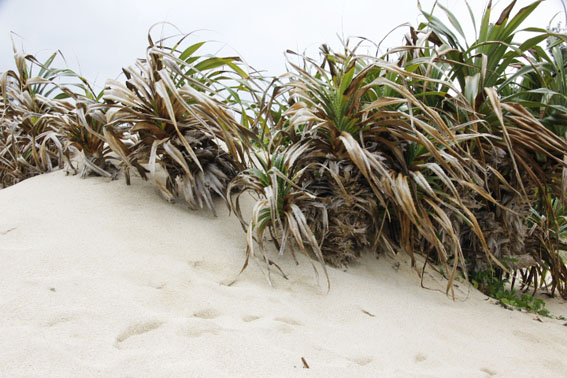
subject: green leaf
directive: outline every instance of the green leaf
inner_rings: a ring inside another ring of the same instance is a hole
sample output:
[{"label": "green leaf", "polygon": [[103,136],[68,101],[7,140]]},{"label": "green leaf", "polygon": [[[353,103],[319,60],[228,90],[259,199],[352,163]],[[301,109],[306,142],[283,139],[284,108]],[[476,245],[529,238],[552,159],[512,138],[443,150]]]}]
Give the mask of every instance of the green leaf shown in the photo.
[{"label": "green leaf", "polygon": [[179,59],[185,61],[192,56],[194,52],[195,52],[207,42],[200,42],[190,46],[187,48],[180,54]]},{"label": "green leaf", "polygon": [[340,86],[339,89],[339,94],[342,96],[351,84],[355,71],[355,66],[354,66],[342,75]]},{"label": "green leaf", "polygon": [[470,76],[465,77],[465,91],[464,95],[472,106],[475,107],[476,99],[479,93],[480,87],[480,80],[481,76],[479,72],[476,75]]},{"label": "green leaf", "polygon": [[465,35],[461,26],[454,14],[451,12],[445,7],[439,3],[438,4],[438,5],[441,9],[445,11],[450,22],[460,35],[465,39]]}]

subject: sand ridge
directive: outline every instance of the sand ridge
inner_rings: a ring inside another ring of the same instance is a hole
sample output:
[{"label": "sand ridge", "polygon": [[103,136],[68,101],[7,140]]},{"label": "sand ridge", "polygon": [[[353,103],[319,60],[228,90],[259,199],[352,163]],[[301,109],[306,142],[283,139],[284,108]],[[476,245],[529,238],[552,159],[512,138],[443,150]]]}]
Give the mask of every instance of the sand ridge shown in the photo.
[{"label": "sand ridge", "polygon": [[[161,199],[152,185],[136,180],[131,185],[100,178],[81,179],[56,172],[27,180],[0,192],[0,291],[0,377],[11,377],[447,377],[567,377],[567,328],[558,320],[543,318],[541,323],[533,315],[503,309],[490,303],[483,295],[460,284],[456,302],[437,291],[421,289],[419,277],[404,258],[366,256],[347,270],[328,268],[332,290],[327,294],[323,277],[319,286],[310,265],[304,258],[298,267],[288,255],[276,259],[290,279],[273,274],[274,287],[270,287],[254,263],[232,284],[244,261],[245,239],[238,221],[218,203],[219,215],[216,219],[206,211],[192,212],[179,205],[171,205]],[[567,316],[567,303],[556,299],[550,311]],[[435,276],[427,282],[435,289]]]}]

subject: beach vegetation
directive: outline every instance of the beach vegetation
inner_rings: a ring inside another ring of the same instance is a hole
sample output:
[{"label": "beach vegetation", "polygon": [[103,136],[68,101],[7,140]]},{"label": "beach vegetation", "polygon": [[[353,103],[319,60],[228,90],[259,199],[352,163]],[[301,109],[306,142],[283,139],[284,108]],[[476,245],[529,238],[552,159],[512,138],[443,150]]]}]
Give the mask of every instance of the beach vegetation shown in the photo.
[{"label": "beach vegetation", "polygon": [[64,163],[64,147],[57,133],[57,121],[59,117],[72,109],[72,104],[64,100],[68,95],[57,82],[57,79],[71,74],[70,70],[53,68],[52,65],[59,53],[54,53],[42,63],[33,56],[14,49],[15,69],[0,73],[0,187],[5,187],[13,185],[27,178],[63,167]]},{"label": "beach vegetation", "polygon": [[[247,77],[246,73],[239,65],[239,57],[221,57],[199,53],[205,42],[188,44],[189,36],[184,35],[169,45],[170,39],[160,39],[154,43],[150,29],[149,42],[145,58],[137,60],[134,65],[124,68],[125,82],[108,80],[105,87],[103,98],[108,108],[106,125],[103,130],[105,139],[114,153],[119,156],[128,182],[130,169],[134,167],[143,179],[152,178],[165,198],[171,201],[181,197],[191,209],[208,208],[214,213],[213,195],[225,197],[226,188],[231,179],[244,169],[250,132],[237,121],[234,113],[227,103],[234,92],[230,86]],[[130,137],[124,141],[120,130],[125,127]],[[156,176],[159,168],[166,179]]]},{"label": "beach vegetation", "polygon": [[[415,265],[419,255],[445,273],[447,295],[454,295],[454,281],[462,277],[504,305],[547,315],[540,299],[507,288],[507,277],[514,277],[523,291],[540,289],[567,298],[566,234],[567,230],[567,81],[565,69],[567,35],[558,29],[524,26],[541,1],[535,1],[517,11],[513,0],[495,16],[491,1],[477,18],[469,5],[475,35],[469,37],[455,15],[437,2],[432,10],[421,9],[422,23],[408,27],[402,44],[385,52],[369,50],[367,39],[345,39],[337,50],[323,43],[317,56],[286,51],[287,72],[275,78],[264,77],[244,64],[239,57],[207,52],[208,42],[195,41],[192,33],[156,38],[151,27],[145,56],[122,70],[124,78],[107,81],[103,90],[96,94],[86,79],[70,71],[51,68],[57,53],[42,63],[32,56],[15,51],[16,69],[0,73],[0,185],[5,188],[31,176],[67,166],[68,171],[114,178],[122,174],[129,185],[131,173],[153,182],[167,201],[183,200],[191,210],[206,208],[215,214],[215,197],[222,198],[242,224],[247,245],[244,269],[251,258],[258,260],[270,284],[273,269],[286,278],[266,244],[269,238],[280,254],[290,253],[297,262],[296,250],[312,259],[315,272],[323,272],[329,289],[328,265],[345,268],[365,253],[407,254]],[[251,216],[240,208],[243,194],[253,196]]]}]

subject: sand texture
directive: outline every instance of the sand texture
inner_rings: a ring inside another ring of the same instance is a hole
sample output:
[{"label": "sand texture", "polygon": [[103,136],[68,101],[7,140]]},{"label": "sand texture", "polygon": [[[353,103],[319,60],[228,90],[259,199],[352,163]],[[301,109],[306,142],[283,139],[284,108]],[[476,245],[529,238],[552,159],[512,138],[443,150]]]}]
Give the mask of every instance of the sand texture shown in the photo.
[{"label": "sand texture", "polygon": [[[273,273],[274,287],[270,287],[254,262],[231,286],[244,262],[245,239],[239,222],[218,202],[219,216],[215,218],[207,211],[194,212],[162,200],[152,185],[135,179],[132,185],[100,178],[79,179],[57,172],[33,178],[0,192],[0,377],[567,377],[567,328],[561,320],[542,318],[540,323],[535,315],[505,310],[460,282],[456,302],[438,291],[421,289],[419,277],[404,257],[365,257],[347,270],[328,268],[332,287],[328,294],[323,275],[318,284],[309,261],[302,259],[297,267],[289,255],[273,257],[289,277],[288,281]],[[554,300],[548,307],[553,314],[567,316],[566,301]],[[426,281],[431,288],[443,288],[430,276]]]}]

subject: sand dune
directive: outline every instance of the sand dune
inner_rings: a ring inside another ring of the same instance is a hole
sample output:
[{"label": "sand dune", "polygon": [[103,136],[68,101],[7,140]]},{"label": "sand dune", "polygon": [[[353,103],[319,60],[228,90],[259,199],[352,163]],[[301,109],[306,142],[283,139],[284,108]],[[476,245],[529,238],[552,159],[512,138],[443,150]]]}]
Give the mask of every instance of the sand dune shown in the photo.
[{"label": "sand dune", "polygon": [[[57,172],[28,180],[0,192],[0,377],[475,377],[567,377],[567,329],[560,320],[543,318],[541,322],[532,314],[504,310],[461,283],[456,302],[437,291],[421,289],[419,278],[403,257],[367,257],[346,271],[330,268],[331,290],[328,294],[323,277],[319,286],[310,264],[304,258],[297,267],[288,255],[276,259],[290,280],[273,274],[274,287],[268,286],[262,273],[253,263],[230,287],[226,284],[236,278],[244,260],[245,239],[236,217],[229,217],[220,202],[218,219],[205,212],[190,212],[181,205],[171,205],[159,198],[153,186],[136,180],[132,186],[99,178],[80,179]],[[557,299],[547,307],[556,315],[567,315],[567,303]],[[428,278],[428,286],[441,288],[432,277]]]}]

